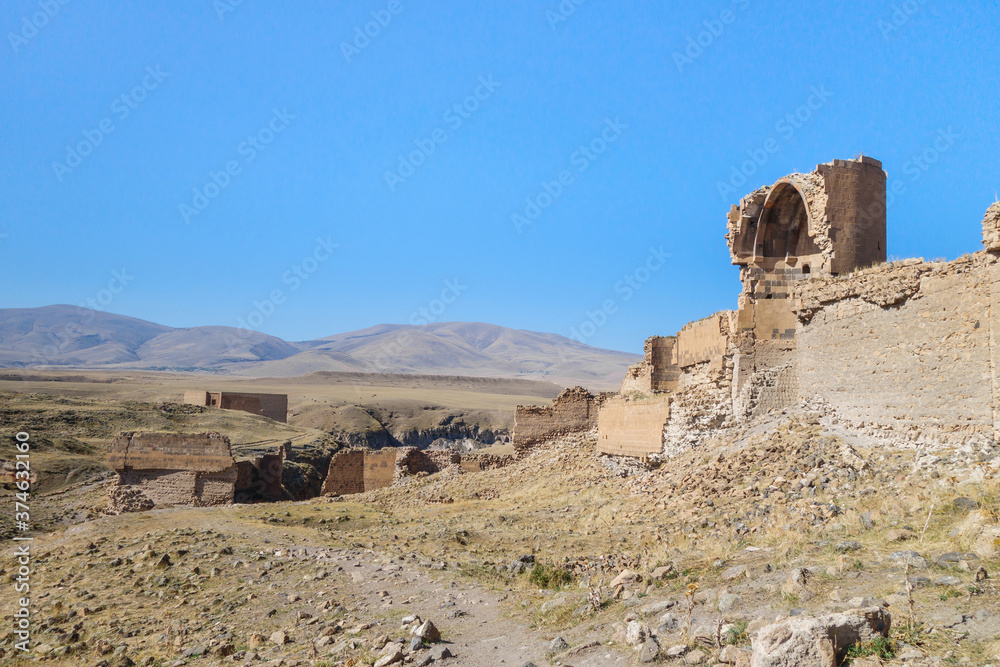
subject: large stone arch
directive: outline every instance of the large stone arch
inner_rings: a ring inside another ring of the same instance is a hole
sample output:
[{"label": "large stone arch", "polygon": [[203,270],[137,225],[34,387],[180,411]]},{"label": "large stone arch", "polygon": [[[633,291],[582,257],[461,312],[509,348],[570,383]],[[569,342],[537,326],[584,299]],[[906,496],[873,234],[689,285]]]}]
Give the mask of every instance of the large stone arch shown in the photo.
[{"label": "large stone arch", "polygon": [[813,228],[809,206],[803,193],[795,183],[787,179],[782,179],[776,183],[769,193],[764,203],[756,234],[754,255],[756,261],[768,259],[792,261],[799,257],[807,257],[820,252],[810,233]]}]

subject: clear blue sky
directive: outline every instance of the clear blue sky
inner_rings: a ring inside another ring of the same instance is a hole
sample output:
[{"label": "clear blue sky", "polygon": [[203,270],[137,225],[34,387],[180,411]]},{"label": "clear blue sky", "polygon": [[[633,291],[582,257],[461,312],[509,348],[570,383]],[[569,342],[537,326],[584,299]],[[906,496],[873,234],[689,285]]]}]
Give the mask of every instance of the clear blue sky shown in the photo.
[{"label": "clear blue sky", "polygon": [[[603,3],[587,0],[522,2],[290,2],[187,0],[130,3],[9,0],[2,5],[0,260],[4,266],[1,307],[94,303],[106,310],[177,326],[236,325],[256,311],[259,331],[299,341],[390,321],[477,321],[569,335],[593,315],[600,325],[582,329],[589,344],[637,352],[648,335],[672,333],[688,321],[735,305],[739,286],[723,238],[727,210],[747,191],[834,158],[872,155],[906,188],[889,209],[889,255],[951,258],[981,248],[979,221],[1000,188],[1000,43],[995,2],[817,2],[806,5],[760,0]],[[721,187],[742,171],[754,171],[741,186]]]}]

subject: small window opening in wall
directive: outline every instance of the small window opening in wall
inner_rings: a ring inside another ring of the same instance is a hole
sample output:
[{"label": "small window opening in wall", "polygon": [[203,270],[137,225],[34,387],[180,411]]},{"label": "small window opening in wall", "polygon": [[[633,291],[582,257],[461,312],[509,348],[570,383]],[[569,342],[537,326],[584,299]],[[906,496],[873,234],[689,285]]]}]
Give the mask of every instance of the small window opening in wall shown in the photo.
[{"label": "small window opening in wall", "polygon": [[802,270],[804,275],[805,274],[809,274],[811,273],[811,269],[809,265],[805,263]]}]

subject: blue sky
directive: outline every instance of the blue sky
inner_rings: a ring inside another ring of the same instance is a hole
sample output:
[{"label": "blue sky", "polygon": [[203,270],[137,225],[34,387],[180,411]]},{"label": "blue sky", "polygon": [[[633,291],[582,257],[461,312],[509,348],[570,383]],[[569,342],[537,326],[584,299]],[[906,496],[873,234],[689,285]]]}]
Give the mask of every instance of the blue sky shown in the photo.
[{"label": "blue sky", "polygon": [[993,2],[815,2],[805,6],[759,0],[599,3],[593,0],[416,3],[405,0],[276,3],[259,0],[186,0],[127,3],[34,0],[3,3],[0,87],[5,119],[0,126],[0,259],[5,267],[0,308],[81,303],[174,326],[249,324],[284,339],[303,340],[386,322],[477,321],[580,337],[596,346],[638,351],[648,335],[673,333],[688,321],[735,305],[739,286],[723,238],[727,210],[747,191],[834,158],[872,155],[905,187],[889,208],[889,256],[953,257],[981,248],[979,221],[1000,188],[998,7]]}]

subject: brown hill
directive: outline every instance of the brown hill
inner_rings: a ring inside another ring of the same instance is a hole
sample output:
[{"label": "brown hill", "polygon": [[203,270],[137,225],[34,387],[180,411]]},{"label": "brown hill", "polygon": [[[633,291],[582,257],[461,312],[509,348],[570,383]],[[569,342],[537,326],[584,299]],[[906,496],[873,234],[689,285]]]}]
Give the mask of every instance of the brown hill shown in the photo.
[{"label": "brown hill", "polygon": [[28,309],[0,309],[0,367],[53,367],[139,369],[210,370],[245,376],[291,377],[319,371],[450,375],[540,379],[563,385],[582,384],[597,390],[614,387],[628,365],[641,360],[639,355],[592,347],[555,334],[516,330],[489,324],[454,322],[415,326],[385,324],[311,341],[289,342],[273,336],[221,326],[174,328],[133,318],[66,305]]}]

